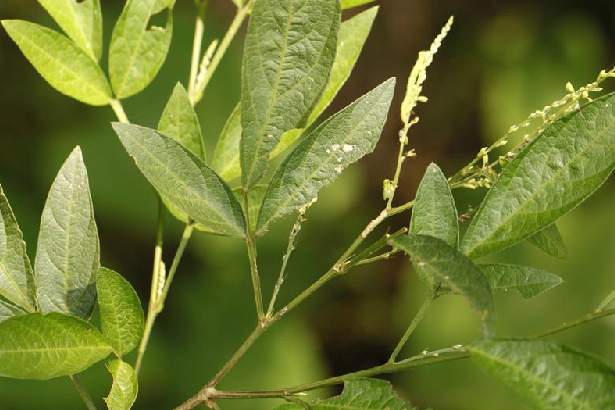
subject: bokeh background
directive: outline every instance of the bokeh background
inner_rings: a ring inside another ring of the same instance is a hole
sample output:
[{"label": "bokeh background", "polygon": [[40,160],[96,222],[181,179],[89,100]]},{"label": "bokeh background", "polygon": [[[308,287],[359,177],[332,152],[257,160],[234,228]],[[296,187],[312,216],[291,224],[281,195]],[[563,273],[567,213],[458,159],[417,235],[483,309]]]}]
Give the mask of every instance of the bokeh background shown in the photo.
[{"label": "bokeh background", "polygon": [[[286,302],[320,276],[382,207],[381,183],[393,173],[397,149],[398,109],[406,79],[420,49],[426,49],[450,14],[457,20],[428,74],[425,91],[430,103],[419,106],[420,124],[411,130],[411,143],[419,156],[405,164],[398,201],[411,200],[428,162],[437,162],[449,176],[480,150],[530,113],[564,95],[568,80],[578,87],[594,80],[600,70],[615,64],[615,3],[608,1],[543,0],[489,1],[380,0],[380,12],[354,74],[327,113],[334,113],[390,76],[398,77],[395,105],[376,152],[348,169],[334,185],[322,191],[318,204],[310,210],[289,265],[289,277],[280,298]],[[20,222],[33,258],[41,212],[50,183],[69,152],[79,143],[84,151],[101,238],[103,264],[122,273],[134,284],[145,306],[148,299],[157,202],[153,191],[126,154],[108,124],[115,119],[110,109],[87,107],[54,91],[41,79],[4,32],[0,31],[0,180]],[[282,387],[374,366],[385,361],[427,293],[407,262],[401,257],[359,269],[330,283],[263,336],[220,386],[227,389],[261,389]],[[171,409],[200,388],[249,334],[255,323],[249,268],[243,242],[198,233],[190,244],[163,314],[159,317],[145,361],[136,409]],[[500,335],[526,335],[590,312],[615,286],[615,181],[611,178],[597,194],[559,222],[569,248],[569,258],[560,262],[527,244],[519,245],[491,259],[540,267],[562,276],[566,282],[555,290],[528,301],[511,292],[496,295]],[[386,378],[393,381],[399,394],[417,407],[441,410],[516,410],[523,406],[508,392],[465,361],[418,369]],[[177,0],[173,45],[165,65],[148,90],[124,103],[130,120],[140,125],[155,126],[176,81],[187,81],[194,19],[193,1]],[[463,300],[452,296],[437,300],[403,352],[404,356],[470,341],[480,336],[478,319]],[[243,26],[197,109],[210,154],[224,122],[239,98]],[[0,384],[0,410],[80,409],[84,407],[68,379],[40,382],[1,379]],[[615,366],[615,319],[606,319],[568,332],[555,338],[595,353]],[[270,234],[259,242],[259,259],[266,297],[276,279],[292,218],[275,223]],[[56,26],[34,0],[1,0],[0,17],[25,19]],[[212,0],[206,23],[206,43],[222,36],[235,11],[229,0]],[[111,379],[101,363],[81,376],[102,409]],[[169,264],[181,233],[182,225],[168,215],[164,258]],[[106,42],[123,4],[122,0],[103,0]],[[221,402],[222,410],[274,409],[276,401]],[[460,213],[479,202],[485,191],[455,191]],[[408,213],[392,221],[394,229],[408,224]],[[337,389],[317,393],[334,394]]]}]

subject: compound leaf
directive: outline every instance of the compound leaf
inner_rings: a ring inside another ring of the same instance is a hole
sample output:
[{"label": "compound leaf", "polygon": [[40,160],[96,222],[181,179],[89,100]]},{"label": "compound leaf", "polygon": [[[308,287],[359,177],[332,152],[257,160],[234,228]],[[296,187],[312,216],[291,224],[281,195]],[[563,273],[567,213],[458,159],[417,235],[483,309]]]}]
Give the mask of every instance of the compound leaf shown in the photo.
[{"label": "compound leaf", "polygon": [[[458,216],[451,190],[446,178],[438,166],[432,163],[427,169],[417,191],[409,229],[409,233],[427,235],[441,239],[454,248],[457,248],[459,235]],[[429,275],[427,270],[419,266],[415,266],[417,273],[423,282],[433,291],[439,286],[439,282]]]},{"label": "compound leaf", "polygon": [[478,266],[490,283],[493,290],[507,290],[512,289],[516,290],[525,298],[531,298],[538,295],[559,285],[563,282],[559,276],[534,268],[516,265],[500,264],[486,264]]},{"label": "compound leaf", "polygon": [[112,93],[105,75],[97,63],[65,36],[50,29],[31,22],[15,20],[3,20],[2,24],[9,35],[19,47],[26,57],[43,78],[54,88],[60,92],[84,103],[95,106],[100,106],[109,104],[112,98]]},{"label": "compound leaf", "polygon": [[[364,378],[354,378],[345,381],[342,394],[338,396],[323,400],[319,400],[310,405],[310,410],[381,410],[385,409],[390,410],[415,410],[415,408],[402,400],[395,394],[390,383],[383,380]],[[277,407],[276,410],[300,410],[304,408],[300,404],[288,403]]]},{"label": "compound leaf", "polygon": [[97,287],[102,329],[103,334],[116,353],[120,358],[134,349],[139,343],[143,334],[144,324],[144,315],[140,300],[130,283],[117,273],[109,269],[101,268],[98,273]]},{"label": "compound leaf", "polygon": [[75,43],[80,48],[95,61],[98,62],[102,55],[103,37],[102,14],[99,0],[37,0],[47,11],[64,31]]},{"label": "compound leaf", "polygon": [[310,134],[284,161],[275,172],[267,189],[259,215],[258,231],[262,232],[270,222],[302,207],[316,198],[319,190],[333,182],[345,168],[373,150],[377,144],[387,116],[394,90],[395,80],[391,78],[329,119]]},{"label": "compound leaf", "polygon": [[40,310],[44,313],[57,312],[69,314],[84,318],[88,317],[92,311],[96,297],[96,275],[100,267],[100,248],[97,227],[95,221],[87,174],[80,148],[76,147],[62,167],[51,187],[42,215],[35,264],[35,280]]},{"label": "compound leaf", "polygon": [[[173,22],[172,9],[174,2],[155,0],[128,0],[119,18],[113,31],[109,53],[109,71],[112,87],[118,98],[123,99],[138,93],[144,89],[153,81],[165,60],[170,46],[173,28]],[[166,27],[148,26],[153,15],[168,7]]]},{"label": "compound leaf", "polygon": [[34,278],[31,264],[26,252],[26,245],[23,236],[11,207],[0,185],[0,296],[8,300],[3,304],[5,313],[0,313],[0,319],[15,310],[13,304],[28,312],[36,312],[36,307]]},{"label": "compound leaf", "polygon": [[594,357],[569,347],[542,341],[504,340],[485,340],[473,344],[468,348],[473,361],[483,371],[509,388],[521,398],[530,408],[538,410],[609,410],[615,407],[615,370]]},{"label": "compound leaf", "polygon": [[129,154],[135,161],[141,171],[160,194],[193,220],[213,232],[234,237],[243,237],[245,233],[245,222],[240,204],[226,183],[197,156],[174,140],[154,130],[130,124],[114,123],[113,127]]},{"label": "compound leaf", "polygon": [[561,259],[565,259],[567,256],[567,249],[561,234],[556,224],[553,223],[537,233],[529,237],[528,241],[545,252],[549,255]]},{"label": "compound leaf", "polygon": [[240,154],[243,187],[250,188],[255,185],[266,169],[270,154],[277,145],[283,132],[303,126],[326,86],[335,56],[341,13],[339,0],[325,1],[295,0],[257,0],[254,4],[246,38],[242,71],[241,121],[242,127]]},{"label": "compound leaf", "polygon": [[397,237],[391,241],[391,245],[395,248],[403,251],[411,257],[414,266],[424,268],[431,277],[440,281],[455,292],[468,299],[473,308],[478,311],[483,320],[485,334],[492,334],[495,326],[495,308],[490,284],[478,268],[470,259],[441,239],[423,235],[410,234]]},{"label": "compound leaf", "polygon": [[44,314],[34,313],[8,319],[0,324],[0,375],[6,377],[43,380],[80,373],[108,356],[112,350],[100,332],[92,325],[78,318],[57,313]]},{"label": "compound leaf", "polygon": [[114,359],[107,362],[107,368],[112,375],[113,381],[109,396],[105,400],[109,410],[129,410],[136,400],[138,393],[138,379],[135,370],[128,364],[118,359]]},{"label": "compound leaf", "polygon": [[608,177],[615,167],[615,95],[611,94],[587,104],[583,108],[556,121],[517,155],[506,167],[483,201],[462,242],[461,249],[473,259],[500,251],[526,239],[545,228],[589,197]]}]

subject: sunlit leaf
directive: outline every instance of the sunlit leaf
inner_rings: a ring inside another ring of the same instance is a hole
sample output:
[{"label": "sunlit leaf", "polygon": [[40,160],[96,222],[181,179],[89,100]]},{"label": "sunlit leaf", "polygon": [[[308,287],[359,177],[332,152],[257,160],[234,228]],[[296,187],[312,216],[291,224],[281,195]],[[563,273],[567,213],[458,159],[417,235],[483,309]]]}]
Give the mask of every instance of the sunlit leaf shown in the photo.
[{"label": "sunlit leaf", "polygon": [[538,295],[559,285],[564,281],[558,276],[539,269],[516,265],[500,264],[486,264],[484,265],[478,265],[480,269],[490,283],[493,290],[516,290],[525,298],[530,298]]},{"label": "sunlit leaf", "polygon": [[109,410],[129,410],[136,400],[138,393],[138,382],[137,375],[133,368],[128,364],[115,358],[107,363],[107,367],[113,378],[113,382],[109,396],[105,400]]},{"label": "sunlit leaf", "polygon": [[342,5],[342,9],[347,9],[357,7],[374,2],[376,0],[341,0]]}]

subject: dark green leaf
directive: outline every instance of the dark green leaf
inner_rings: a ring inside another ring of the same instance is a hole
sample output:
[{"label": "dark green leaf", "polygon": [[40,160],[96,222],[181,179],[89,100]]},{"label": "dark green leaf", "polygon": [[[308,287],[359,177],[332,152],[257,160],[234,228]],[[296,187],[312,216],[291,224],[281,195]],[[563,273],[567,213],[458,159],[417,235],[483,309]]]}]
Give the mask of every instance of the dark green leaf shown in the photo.
[{"label": "dark green leaf", "polygon": [[[427,235],[441,239],[453,247],[457,248],[459,235],[458,216],[453,197],[447,179],[437,165],[432,163],[427,169],[417,191],[409,229],[409,233]],[[438,287],[440,282],[431,277],[426,270],[419,266],[415,266],[417,273],[423,282],[433,291]]]},{"label": "dark green leaf", "polygon": [[97,228],[95,221],[86,168],[83,162],[81,150],[78,146],[71,154],[60,170],[50,190],[42,215],[35,264],[35,279],[40,310],[44,313],[57,312],[69,314],[85,318],[91,314],[96,298],[96,275],[100,267],[100,248]]},{"label": "dark green leaf", "polygon": [[411,257],[414,266],[424,268],[428,273],[432,277],[466,298],[482,317],[484,325],[484,333],[492,335],[495,325],[495,310],[491,288],[489,283],[476,265],[467,257],[441,239],[423,235],[410,234],[397,237],[390,243],[394,248],[402,250]]},{"label": "dark green leaf", "polygon": [[128,364],[115,358],[107,363],[107,367],[113,378],[113,384],[109,396],[105,400],[109,410],[129,410],[136,400],[138,392],[138,382],[137,375],[133,368]]},{"label": "dark green leaf", "polygon": [[0,313],[0,320],[13,310],[12,303],[28,312],[36,311],[35,289],[33,272],[26,251],[26,247],[21,230],[1,186],[0,187],[0,296],[6,298],[8,303],[4,303],[4,314]]},{"label": "dark green leaf", "polygon": [[547,227],[589,197],[608,177],[615,167],[615,95],[611,94],[587,104],[583,108],[555,122],[525,148],[506,166],[498,180],[488,193],[472,222],[462,242],[461,249],[473,259],[500,251],[529,237]]},{"label": "dark green leaf", "polygon": [[181,211],[206,228],[216,233],[236,237],[243,237],[245,233],[245,223],[241,206],[228,186],[213,170],[208,167],[195,155],[176,141],[154,130],[130,124],[114,123],[113,127],[128,152],[133,158],[139,168],[159,193]]},{"label": "dark green leaf", "polygon": [[493,290],[507,290],[512,289],[516,290],[526,299],[536,296],[561,284],[562,280],[559,276],[537,269],[523,266],[502,264],[487,264],[478,266],[490,283]]},{"label": "dark green leaf", "polygon": [[332,117],[311,133],[285,160],[275,172],[269,185],[260,211],[258,227],[259,232],[263,232],[271,221],[301,208],[316,198],[319,190],[333,182],[344,169],[365,155],[373,151],[380,137],[389,109],[394,90],[395,80],[390,79]]},{"label": "dark green leaf", "polygon": [[89,56],[66,37],[52,30],[30,22],[14,20],[3,20],[2,24],[10,36],[19,47],[26,57],[43,78],[54,88],[60,92],[87,104],[97,106],[108,105],[113,97],[107,80],[102,70]]},{"label": "dark green leaf", "polygon": [[538,410],[610,410],[615,408],[615,370],[592,356],[568,347],[541,341],[503,340],[486,340],[471,345],[469,349],[473,362],[490,376],[499,381],[516,393],[529,407]]},{"label": "dark green leaf", "polygon": [[139,343],[143,335],[144,325],[144,315],[140,300],[129,282],[116,272],[102,267],[98,273],[97,287],[102,329],[103,334],[116,353],[120,358],[134,349]]},{"label": "dark green leaf", "polygon": [[43,380],[80,373],[108,356],[112,350],[100,332],[92,325],[78,318],[55,313],[45,315],[34,313],[8,319],[0,324],[0,376],[24,379],[32,379]]},{"label": "dark green leaf", "polygon": [[[317,401],[310,405],[310,410],[414,410],[415,408],[399,398],[394,392],[390,383],[383,380],[363,378],[347,379],[344,384],[344,389],[341,395],[324,400]],[[289,403],[277,407],[276,410],[302,410],[303,406],[293,403]]]},{"label": "dark green leaf", "polygon": [[[138,93],[144,89],[153,81],[165,60],[170,46],[173,28],[172,6],[174,2],[155,0],[128,0],[113,31],[109,53],[109,71],[112,87],[118,98],[123,99]],[[165,27],[149,26],[150,18],[168,5],[169,8],[167,12],[167,22]]]},{"label": "dark green leaf", "polygon": [[567,250],[563,239],[557,225],[553,223],[537,233],[529,237],[528,241],[542,250],[551,256],[561,259],[565,259],[567,256]]},{"label": "dark green leaf", "polygon": [[284,132],[303,126],[325,88],[335,56],[341,13],[339,0],[327,1],[293,0],[258,0],[254,3],[245,44],[242,78],[241,118],[242,132],[240,154],[243,187],[250,188],[256,184],[266,169],[270,154],[277,145]]}]

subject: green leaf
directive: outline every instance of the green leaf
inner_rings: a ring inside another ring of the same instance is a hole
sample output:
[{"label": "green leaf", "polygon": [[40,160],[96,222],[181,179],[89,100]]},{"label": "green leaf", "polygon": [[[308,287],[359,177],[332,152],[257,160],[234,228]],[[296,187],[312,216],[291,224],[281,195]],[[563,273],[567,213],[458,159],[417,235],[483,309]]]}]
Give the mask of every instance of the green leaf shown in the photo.
[{"label": "green leaf", "polygon": [[[109,53],[109,72],[112,86],[117,97],[121,99],[129,97],[138,93],[144,89],[153,81],[165,60],[170,46],[173,28],[172,3],[163,4],[158,0],[128,0],[113,31]],[[169,6],[166,27],[148,26],[151,18],[167,4]]]},{"label": "green leaf", "polygon": [[541,341],[505,340],[486,340],[471,345],[469,351],[475,364],[491,377],[499,381],[518,395],[530,408],[538,410],[609,410],[615,408],[615,370],[594,357],[569,347]]},{"label": "green leaf", "polygon": [[9,301],[2,310],[6,313],[0,313],[0,320],[13,310],[12,303],[28,312],[36,312],[34,277],[30,261],[27,255],[24,239],[14,214],[0,184],[0,295]]},{"label": "green leaf", "polygon": [[440,281],[457,293],[468,299],[473,308],[478,311],[483,320],[484,328],[484,333],[488,335],[492,334],[495,326],[495,308],[490,284],[475,264],[467,257],[441,239],[423,235],[410,234],[397,237],[390,243],[393,247],[403,251],[411,257],[414,266],[424,268],[431,277]]},{"label": "green leaf", "polygon": [[19,47],[26,57],[43,78],[54,88],[60,92],[84,103],[96,106],[108,105],[113,97],[107,80],[101,68],[87,55],[71,41],[63,35],[52,30],[30,22],[15,20],[3,20],[2,24],[11,38]]},{"label": "green leaf", "polygon": [[529,237],[528,241],[542,250],[551,256],[561,259],[565,259],[567,256],[567,249],[557,225],[553,223],[537,233]]},{"label": "green leaf", "polygon": [[96,275],[100,267],[100,248],[97,227],[95,221],[86,168],[83,162],[81,150],[78,146],[72,152],[60,170],[50,190],[42,215],[35,264],[35,279],[40,310],[44,313],[57,312],[69,314],[85,318],[92,312],[96,297]]},{"label": "green leaf", "polygon": [[512,289],[516,290],[525,298],[531,298],[538,295],[559,285],[563,282],[559,276],[537,269],[523,266],[503,264],[486,264],[484,265],[478,265],[480,269],[490,283],[493,290],[507,290]]},{"label": "green leaf", "polygon": [[[249,209],[248,212],[251,227],[256,227],[258,220],[258,216],[261,206],[263,199],[267,189],[267,185],[262,184],[258,184],[249,191],[248,196]],[[243,188],[240,187],[233,190],[233,192],[236,196],[239,202],[243,202]]]},{"label": "green leaf", "polygon": [[138,393],[138,379],[135,370],[129,364],[117,359],[107,362],[107,367],[113,378],[113,384],[109,396],[105,400],[109,410],[129,410],[136,400]]},{"label": "green leaf", "polygon": [[[355,378],[345,380],[343,393],[338,396],[323,400],[319,400],[310,405],[310,410],[415,410],[415,408],[402,400],[395,394],[390,383],[383,380],[364,378]],[[276,408],[276,410],[301,410],[304,408],[300,404],[292,403],[287,403]]]},{"label": "green leaf", "polygon": [[154,130],[130,124],[114,123],[113,127],[128,152],[133,158],[141,171],[160,194],[181,211],[190,216],[193,220],[216,233],[236,237],[245,237],[245,223],[241,206],[228,186],[213,170],[208,167],[195,155],[176,141]]},{"label": "green leaf", "polygon": [[162,133],[172,138],[181,144],[205,162],[206,158],[202,138],[201,130],[197,116],[191,103],[188,94],[181,83],[177,83],[171,96],[164,110],[157,129]]},{"label": "green leaf", "polygon": [[254,4],[246,38],[242,73],[241,122],[243,130],[241,139],[240,154],[243,187],[250,188],[256,184],[266,169],[270,154],[277,145],[283,132],[303,126],[326,86],[335,56],[341,14],[339,0],[325,1],[295,0],[258,0]]},{"label": "green leaf", "polygon": [[[328,84],[317,106],[312,111],[304,128],[287,131],[282,136],[280,142],[270,155],[270,159],[280,154],[295,142],[317,119],[332,101],[349,77],[352,70],[357,61],[364,44],[371,29],[373,21],[378,11],[376,6],[342,23],[339,33],[336,56],[332,67]],[[213,167],[225,180],[230,181],[241,176],[240,158],[240,143],[242,130],[241,125],[241,109],[239,104],[233,111],[220,135],[214,156]]]},{"label": "green leaf", "polygon": [[258,227],[259,232],[266,230],[268,224],[272,221],[304,206],[316,198],[319,190],[333,182],[346,167],[373,151],[378,141],[387,116],[394,90],[395,79],[390,79],[332,117],[311,133],[284,161],[275,172],[269,185],[260,211]]},{"label": "green leaf", "polygon": [[57,377],[80,373],[108,356],[112,350],[100,332],[92,325],[76,317],[55,313],[46,314],[34,313],[8,319],[0,324],[0,376],[24,379],[48,380]]},{"label": "green leaf", "polygon": [[102,55],[103,37],[102,14],[99,0],[38,0],[39,2],[73,41],[81,49],[95,61],[98,62]]},{"label": "green leaf", "polygon": [[[432,163],[427,169],[417,191],[415,202],[410,223],[409,233],[427,235],[441,239],[454,248],[457,248],[459,235],[458,216],[451,190],[446,178],[438,166]],[[416,266],[417,273],[423,282],[433,291],[439,286],[439,281],[429,275],[428,271],[420,266]]]},{"label": "green leaf", "polygon": [[555,122],[525,148],[509,163],[483,201],[462,242],[461,249],[473,259],[503,250],[537,233],[574,208],[592,194],[608,177],[615,167],[615,95],[611,94],[587,104],[583,108]]},{"label": "green leaf", "polygon": [[130,283],[117,273],[109,269],[101,268],[98,273],[97,288],[100,309],[102,330],[103,334],[116,353],[120,358],[134,349],[139,343],[143,334],[144,326],[144,315],[140,300]]},{"label": "green leaf", "polygon": [[376,0],[341,0],[342,8],[343,9],[348,9],[361,6],[367,4],[374,2]]},{"label": "green leaf", "polygon": [[24,314],[28,313],[21,308],[17,306],[0,295],[0,322],[8,319],[12,317],[24,315]]}]

